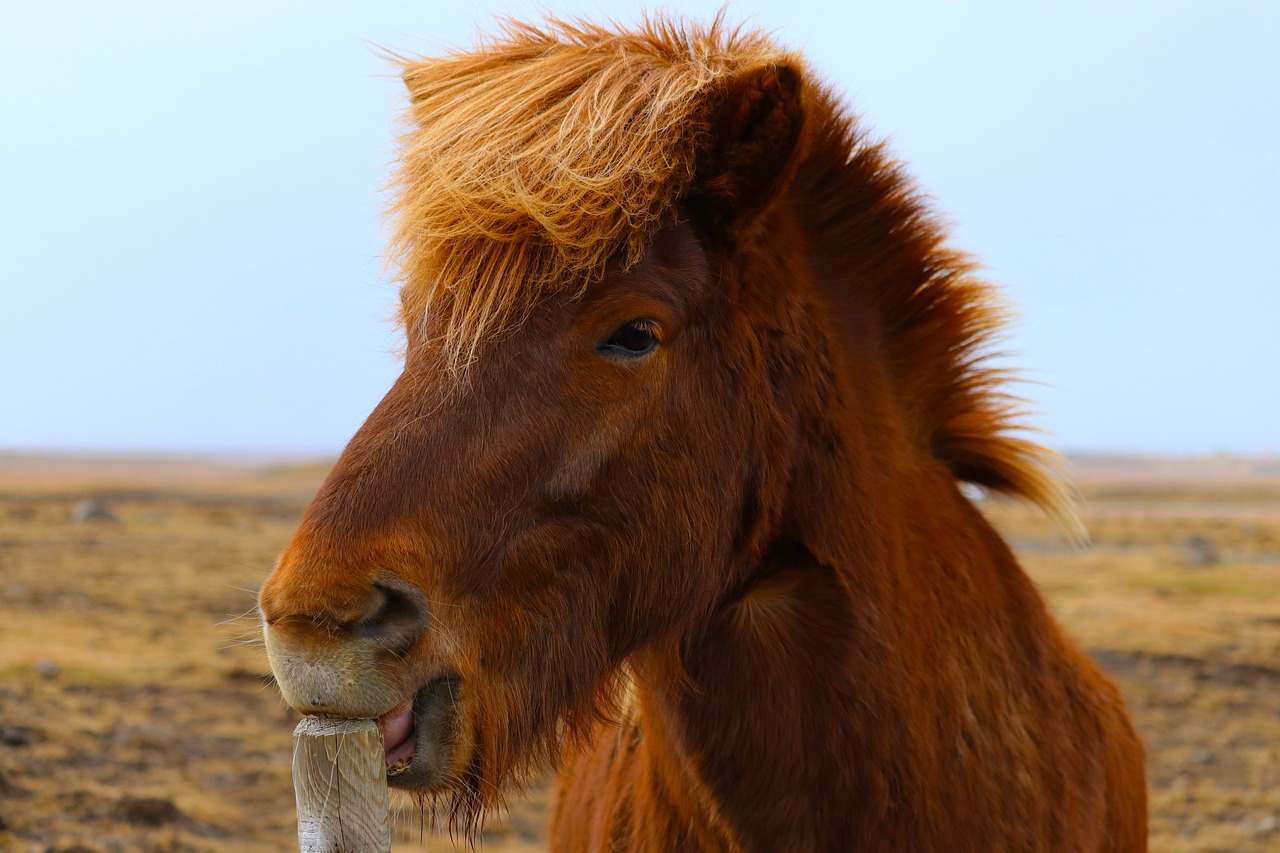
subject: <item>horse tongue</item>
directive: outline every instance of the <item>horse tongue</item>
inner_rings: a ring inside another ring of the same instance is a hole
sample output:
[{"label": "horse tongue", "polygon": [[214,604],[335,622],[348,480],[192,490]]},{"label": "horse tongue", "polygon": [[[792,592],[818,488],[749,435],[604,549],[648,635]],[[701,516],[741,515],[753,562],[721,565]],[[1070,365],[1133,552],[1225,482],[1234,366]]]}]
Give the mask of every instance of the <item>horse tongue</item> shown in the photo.
[{"label": "horse tongue", "polygon": [[412,700],[380,718],[382,729],[386,764],[391,765],[412,755],[415,747]]}]

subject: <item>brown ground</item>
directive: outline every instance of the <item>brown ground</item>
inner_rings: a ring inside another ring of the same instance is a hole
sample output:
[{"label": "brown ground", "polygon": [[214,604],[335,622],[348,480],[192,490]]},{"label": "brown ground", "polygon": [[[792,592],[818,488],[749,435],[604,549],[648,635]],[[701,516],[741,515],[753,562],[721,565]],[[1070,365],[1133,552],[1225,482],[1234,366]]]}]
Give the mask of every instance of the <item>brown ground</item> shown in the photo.
[{"label": "brown ground", "polygon": [[[278,851],[294,847],[290,734],[296,718],[274,694],[256,636],[252,593],[264,579],[324,466],[274,468],[168,460],[67,460],[0,456],[0,851]],[[1057,615],[1121,684],[1149,747],[1153,850],[1280,850],[1280,469],[1238,460],[1159,462],[1098,458],[1078,461],[1094,545],[1072,550],[1033,511],[999,502],[988,509],[1018,547]],[[546,806],[545,787],[515,807],[507,823],[486,833],[483,849],[500,853],[537,850]],[[419,836],[417,816],[408,814],[396,850],[452,850],[447,840]],[[88,496],[103,500],[119,520],[75,522],[76,507]]]}]

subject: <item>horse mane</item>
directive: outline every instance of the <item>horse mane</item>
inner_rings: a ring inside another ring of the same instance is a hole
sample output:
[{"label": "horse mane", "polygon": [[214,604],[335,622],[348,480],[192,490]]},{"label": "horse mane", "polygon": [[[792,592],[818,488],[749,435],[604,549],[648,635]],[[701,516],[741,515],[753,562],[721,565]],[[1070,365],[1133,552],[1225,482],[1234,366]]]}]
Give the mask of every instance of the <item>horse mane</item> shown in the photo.
[{"label": "horse mane", "polygon": [[655,19],[636,33],[615,32],[593,24],[549,20],[544,28],[505,19],[500,36],[483,39],[474,49],[434,59],[400,59],[412,103],[391,212],[395,225],[390,246],[406,285],[403,295],[406,322],[448,301],[440,340],[455,368],[466,363],[477,341],[516,324],[528,308],[548,292],[581,289],[619,255],[625,267],[634,264],[692,182],[698,143],[709,133],[710,92],[718,82],[747,67],[774,64],[788,57],[760,34],[725,27],[720,19],[706,28],[680,28],[665,19]]},{"label": "horse mane", "polygon": [[[580,292],[614,260],[633,265],[693,185],[699,147],[712,137],[716,87],[744,70],[785,64],[804,70],[800,55],[780,48],[766,34],[727,26],[720,15],[706,27],[655,16],[631,32],[590,24],[549,20],[541,27],[509,20],[474,48],[431,59],[398,57],[411,100],[390,213],[394,224],[390,250],[404,282],[402,321],[409,326],[428,313],[451,370],[463,371],[480,340],[508,331],[550,293]],[[976,277],[971,259],[945,246],[946,231],[882,143],[870,142],[835,97],[806,75],[806,153],[789,194],[808,210],[809,242],[861,274],[846,276],[840,287],[869,291],[880,322],[883,349],[898,395],[928,453],[947,464],[958,480],[1030,499],[1079,539],[1083,534],[1057,455],[1021,435],[1022,402],[1005,390],[1011,374],[988,364],[989,350],[1006,317],[995,288]]]},{"label": "horse mane", "polygon": [[831,92],[816,86],[810,90],[809,152],[792,188],[811,230],[809,240],[829,257],[827,265],[838,272],[835,290],[857,291],[856,306],[842,305],[846,311],[872,308],[878,321],[880,346],[892,379],[892,386],[921,443],[933,457],[947,464],[958,481],[1030,500],[1047,513],[1073,541],[1084,542],[1088,535],[1075,510],[1078,499],[1059,454],[1024,436],[1025,401],[1007,390],[1019,378],[1015,371],[989,364],[1010,314],[997,288],[977,275],[977,264],[970,256],[947,246],[948,230],[884,141],[871,139]]}]

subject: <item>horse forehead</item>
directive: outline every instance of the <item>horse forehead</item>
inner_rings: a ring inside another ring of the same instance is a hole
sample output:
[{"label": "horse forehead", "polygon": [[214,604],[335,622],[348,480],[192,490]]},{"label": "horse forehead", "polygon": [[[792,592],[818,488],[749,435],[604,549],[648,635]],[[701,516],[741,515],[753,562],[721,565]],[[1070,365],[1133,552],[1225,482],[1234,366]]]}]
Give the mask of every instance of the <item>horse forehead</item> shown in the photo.
[{"label": "horse forehead", "polygon": [[[474,367],[481,362],[492,365],[494,352],[509,350],[521,340],[534,340],[560,329],[602,321],[605,315],[652,308],[655,302],[669,309],[658,313],[677,322],[693,319],[706,309],[713,296],[712,260],[691,225],[679,219],[656,232],[642,257],[628,268],[621,257],[610,263],[602,277],[578,291],[553,289],[529,293],[522,318],[477,340],[481,350],[462,376],[474,376]],[[420,293],[407,283],[400,291],[400,321],[406,337],[406,361],[428,358],[433,372],[440,371],[457,380],[458,375],[435,364],[433,359],[441,355],[435,343],[440,324],[447,326],[456,308],[446,289],[428,309],[421,304]],[[445,382],[442,387],[467,387],[470,382]],[[517,288],[524,283],[514,280],[505,284]]]},{"label": "horse forehead", "polygon": [[630,268],[622,269],[620,264],[611,266],[598,289],[604,292],[619,293],[654,298],[670,303],[677,309],[694,308],[709,295],[711,260],[691,226],[686,222],[678,222],[658,231],[641,260]]},{"label": "horse forehead", "polygon": [[686,221],[681,221],[657,231],[652,241],[646,257],[665,267],[704,274],[709,270],[710,259],[690,224]]}]

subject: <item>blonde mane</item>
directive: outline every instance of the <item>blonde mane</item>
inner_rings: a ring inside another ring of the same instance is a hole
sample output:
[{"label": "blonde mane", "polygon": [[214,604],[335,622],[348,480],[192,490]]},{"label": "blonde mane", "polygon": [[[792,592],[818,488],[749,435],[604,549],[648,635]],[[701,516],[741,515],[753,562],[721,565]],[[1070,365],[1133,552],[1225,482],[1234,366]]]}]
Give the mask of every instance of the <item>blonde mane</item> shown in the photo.
[{"label": "blonde mane", "polygon": [[632,265],[692,181],[697,144],[708,128],[709,92],[718,81],[743,69],[789,58],[758,34],[726,29],[719,21],[699,29],[656,20],[637,33],[621,33],[590,25],[551,21],[543,28],[507,21],[500,36],[480,43],[475,50],[434,59],[400,60],[412,100],[391,213],[395,224],[391,247],[405,285],[402,297],[406,324],[428,311],[445,311],[439,334],[454,369],[467,363],[481,337],[498,335],[547,292],[580,289],[617,256]]}]

